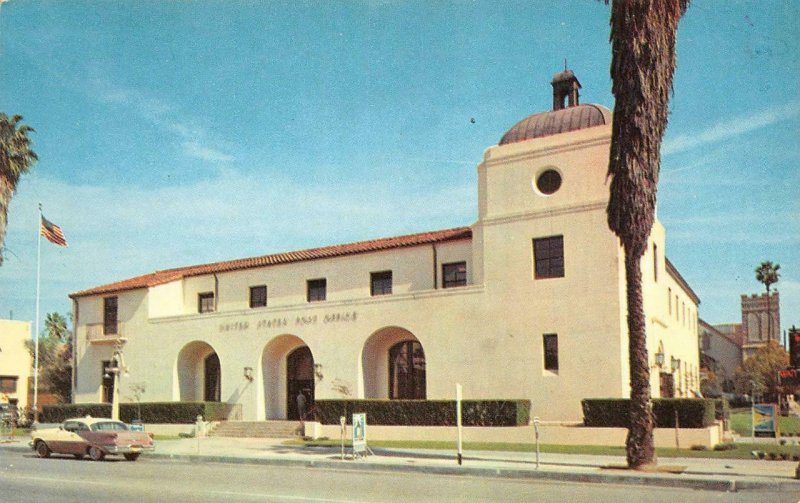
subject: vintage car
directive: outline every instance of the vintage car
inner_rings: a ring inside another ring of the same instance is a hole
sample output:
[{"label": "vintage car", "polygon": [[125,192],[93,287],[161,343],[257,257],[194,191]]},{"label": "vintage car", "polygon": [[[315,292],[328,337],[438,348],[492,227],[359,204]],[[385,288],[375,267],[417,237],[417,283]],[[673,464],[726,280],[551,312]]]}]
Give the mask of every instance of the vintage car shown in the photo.
[{"label": "vintage car", "polygon": [[120,454],[130,461],[135,461],[142,452],[152,452],[155,448],[152,435],[141,431],[131,431],[126,423],[106,418],[95,418],[88,417],[68,419],[56,428],[48,428],[32,430],[30,445],[39,457],[46,458],[52,453],[61,454],[69,454],[81,460],[86,454],[93,460],[98,461],[103,460],[108,454]]}]

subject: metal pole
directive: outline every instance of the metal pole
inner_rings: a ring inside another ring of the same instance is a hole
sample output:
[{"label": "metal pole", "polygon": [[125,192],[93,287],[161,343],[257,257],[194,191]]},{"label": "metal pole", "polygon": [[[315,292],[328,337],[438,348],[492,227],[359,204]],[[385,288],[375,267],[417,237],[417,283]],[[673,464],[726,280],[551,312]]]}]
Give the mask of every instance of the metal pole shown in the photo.
[{"label": "metal pole", "polygon": [[539,442],[539,428],[540,420],[538,417],[534,417],[535,438],[536,450],[536,469],[539,469],[540,445]]},{"label": "metal pole", "polygon": [[755,439],[755,426],[754,422],[755,418],[754,409],[754,394],[755,382],[751,380],[750,382],[751,384],[751,438]]},{"label": "metal pole", "polygon": [[113,386],[111,419],[115,420],[119,420],[119,383],[120,363],[119,354],[116,350],[113,356],[114,360],[114,368],[109,370],[114,374]]},{"label": "metal pole", "polygon": [[463,456],[462,455],[462,409],[461,405],[462,399],[462,385],[457,383],[456,386],[456,408],[457,430],[457,460],[459,465],[462,465]]},{"label": "metal pole", "polygon": [[34,422],[38,422],[39,417],[38,404],[38,386],[39,364],[39,329],[40,307],[40,281],[41,259],[41,236],[42,206],[39,202],[38,209],[37,236],[37,265],[36,288],[36,298],[34,332],[34,385],[33,394]]}]

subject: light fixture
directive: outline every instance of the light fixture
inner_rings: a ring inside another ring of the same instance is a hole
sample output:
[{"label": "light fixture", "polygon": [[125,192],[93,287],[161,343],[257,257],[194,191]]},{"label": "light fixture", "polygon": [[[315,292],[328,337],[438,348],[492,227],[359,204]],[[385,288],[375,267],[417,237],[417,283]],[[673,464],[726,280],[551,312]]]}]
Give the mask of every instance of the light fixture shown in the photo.
[{"label": "light fixture", "polygon": [[243,368],[244,378],[251,382],[253,382],[254,379],[253,374],[253,369],[254,368],[247,366]]},{"label": "light fixture", "polygon": [[655,353],[655,360],[657,367],[661,368],[664,364],[665,358],[664,352],[660,349],[659,351]]},{"label": "light fixture", "polygon": [[679,370],[680,366],[681,360],[674,357],[671,357],[671,368],[673,372]]},{"label": "light fixture", "polygon": [[318,363],[314,363],[314,372],[317,379],[317,380],[321,381],[323,379],[322,368],[322,364]]}]

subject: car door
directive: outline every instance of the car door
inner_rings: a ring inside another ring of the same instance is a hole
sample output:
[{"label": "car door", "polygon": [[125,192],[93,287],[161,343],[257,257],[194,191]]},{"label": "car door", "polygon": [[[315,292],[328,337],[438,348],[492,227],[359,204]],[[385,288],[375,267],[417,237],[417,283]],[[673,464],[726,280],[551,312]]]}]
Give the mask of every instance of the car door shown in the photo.
[{"label": "car door", "polygon": [[80,421],[65,421],[62,428],[58,433],[59,450],[51,449],[55,452],[60,452],[66,454],[85,454],[88,444],[80,433],[89,431],[89,427],[84,423]]}]

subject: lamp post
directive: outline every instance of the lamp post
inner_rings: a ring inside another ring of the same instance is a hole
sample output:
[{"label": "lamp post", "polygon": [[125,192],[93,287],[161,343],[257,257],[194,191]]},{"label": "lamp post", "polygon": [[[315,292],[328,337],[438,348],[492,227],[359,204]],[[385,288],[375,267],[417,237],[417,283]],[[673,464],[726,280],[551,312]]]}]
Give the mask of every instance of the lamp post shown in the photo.
[{"label": "lamp post", "polygon": [[111,419],[114,420],[119,420],[119,386],[120,372],[123,372],[127,377],[128,373],[128,369],[124,361],[123,346],[124,342],[121,342],[116,345],[112,356],[113,366],[108,368],[107,367],[107,372],[113,374],[114,379],[113,382],[112,404]]}]

